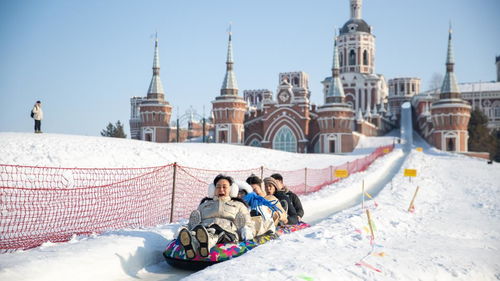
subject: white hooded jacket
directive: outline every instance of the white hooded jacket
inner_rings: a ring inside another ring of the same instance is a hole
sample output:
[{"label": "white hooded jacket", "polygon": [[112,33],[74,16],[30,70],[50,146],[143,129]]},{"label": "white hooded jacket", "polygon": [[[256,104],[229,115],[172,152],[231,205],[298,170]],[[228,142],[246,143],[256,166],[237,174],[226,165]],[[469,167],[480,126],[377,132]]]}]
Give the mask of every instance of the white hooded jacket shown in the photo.
[{"label": "white hooded jacket", "polygon": [[41,106],[42,105],[35,104],[35,105],[32,111],[33,111],[34,115],[33,118],[36,120],[42,120],[43,118],[43,112]]}]

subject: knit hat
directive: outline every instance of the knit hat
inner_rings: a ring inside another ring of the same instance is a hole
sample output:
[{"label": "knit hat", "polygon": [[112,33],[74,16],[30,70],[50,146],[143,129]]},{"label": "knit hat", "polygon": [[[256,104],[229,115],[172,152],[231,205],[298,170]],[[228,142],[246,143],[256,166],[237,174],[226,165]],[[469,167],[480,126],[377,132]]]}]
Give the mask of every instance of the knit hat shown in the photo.
[{"label": "knit hat", "polygon": [[278,184],[274,178],[270,177],[266,177],[265,179],[264,177],[264,184],[267,185],[273,185],[275,188],[277,192],[278,189]]}]

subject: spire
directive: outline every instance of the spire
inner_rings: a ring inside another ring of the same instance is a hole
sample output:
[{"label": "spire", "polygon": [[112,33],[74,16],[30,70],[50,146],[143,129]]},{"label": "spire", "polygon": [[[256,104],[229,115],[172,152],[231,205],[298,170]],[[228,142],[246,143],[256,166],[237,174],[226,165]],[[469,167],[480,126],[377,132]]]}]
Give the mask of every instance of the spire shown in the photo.
[{"label": "spire", "polygon": [[459,89],[457,85],[456,78],[454,71],[454,60],[452,42],[452,33],[451,22],[450,24],[448,42],[447,56],[446,63],[446,72],[441,89],[441,98],[459,98]]},{"label": "spire", "polygon": [[380,110],[378,111],[382,114],[380,115],[385,115],[386,111],[385,106],[383,101],[381,101],[380,106]]},{"label": "spire", "polygon": [[361,108],[359,108],[356,114],[356,120],[359,121],[365,120],[363,118],[363,117]]},{"label": "spire", "polygon": [[164,91],[162,83],[160,77],[160,67],[159,58],[158,41],[158,37],[156,32],[155,41],[154,59],[153,62],[153,76],[151,80],[147,95],[148,100],[149,99],[164,99]]},{"label": "spire", "polygon": [[229,27],[228,36],[229,34],[228,45],[226,65],[226,73],[221,89],[221,95],[235,95],[235,97],[238,93],[238,88],[235,75],[233,71],[233,66],[234,62],[233,61],[232,42],[232,39],[231,24]]},{"label": "spire", "polygon": [[391,107],[389,103],[388,105],[387,111],[386,114],[387,118],[388,117],[392,116]]},{"label": "spire", "polygon": [[362,4],[362,0],[350,0],[351,12],[351,19],[361,19],[361,12]]},{"label": "spire", "polygon": [[373,105],[372,115],[374,116],[378,116],[378,113],[376,104]]},{"label": "spire", "polygon": [[327,93],[325,99],[325,103],[343,103],[345,98],[343,87],[341,81],[339,77],[339,68],[340,70],[339,63],[338,52],[336,36],[336,32],[335,31],[334,46],[333,56],[332,71],[332,78],[330,81],[330,85]]},{"label": "spire", "polygon": [[370,107],[368,102],[366,105],[366,107],[365,116],[363,116],[367,119],[371,118],[372,116],[370,110],[371,112]]}]

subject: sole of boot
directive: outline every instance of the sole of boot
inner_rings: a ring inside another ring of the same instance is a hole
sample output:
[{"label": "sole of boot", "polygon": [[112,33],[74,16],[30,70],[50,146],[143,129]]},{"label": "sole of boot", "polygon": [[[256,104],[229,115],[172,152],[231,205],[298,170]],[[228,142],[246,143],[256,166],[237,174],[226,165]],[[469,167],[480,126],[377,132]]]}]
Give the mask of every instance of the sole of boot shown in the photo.
[{"label": "sole of boot", "polygon": [[192,239],[191,235],[187,229],[183,229],[179,234],[179,238],[180,242],[183,247],[185,251],[186,257],[188,259],[193,259],[196,255],[195,251],[194,251],[192,243]]},{"label": "sole of boot", "polygon": [[195,231],[196,239],[198,240],[199,244],[199,252],[200,256],[204,257],[208,257],[209,253],[208,244],[208,233],[206,229],[202,226],[198,226],[193,230]]}]

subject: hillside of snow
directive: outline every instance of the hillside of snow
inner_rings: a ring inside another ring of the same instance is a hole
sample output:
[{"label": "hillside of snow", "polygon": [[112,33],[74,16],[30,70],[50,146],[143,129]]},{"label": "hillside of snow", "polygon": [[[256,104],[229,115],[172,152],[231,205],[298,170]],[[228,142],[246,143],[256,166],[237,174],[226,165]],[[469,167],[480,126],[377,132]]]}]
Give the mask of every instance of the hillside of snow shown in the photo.
[{"label": "hillside of snow", "polygon": [[[437,151],[418,139],[414,145],[424,147],[424,151],[405,153],[398,148],[373,163],[368,170],[356,174],[312,194],[301,196],[305,211],[304,219],[312,224],[311,228],[287,235],[263,245],[235,259],[215,265],[196,273],[174,269],[166,264],[161,254],[169,240],[173,239],[178,228],[183,222],[142,229],[125,229],[87,236],[76,236],[69,242],[56,244],[47,242],[39,248],[0,255],[0,280],[178,280],[182,278],[186,280],[462,280],[500,280],[500,164],[489,165],[483,160]],[[72,167],[144,167],[176,162],[192,167],[216,169],[246,169],[263,165],[282,170],[340,164],[363,156],[382,144],[392,144],[393,137],[363,138],[354,154],[340,156],[334,155],[296,154],[242,146],[214,144],[158,144],[118,139],[47,134],[0,133],[0,164]],[[365,204],[370,210],[375,230],[375,239],[370,242],[366,213],[361,207],[361,187],[364,182],[366,192],[375,199],[366,198]],[[418,176],[410,181],[403,173],[404,168],[418,169]],[[417,186],[421,187],[416,197],[414,213],[406,211]]]},{"label": "hillside of snow", "polygon": [[108,168],[145,167],[160,166],[175,162],[183,166],[206,169],[233,170],[254,168],[264,166],[271,169],[284,170],[292,170],[306,167],[311,168],[323,168],[328,166],[341,164],[371,153],[377,147],[394,143],[394,137],[390,136],[374,138],[362,137],[358,145],[359,149],[352,154],[342,156],[322,154],[302,154],[245,146],[223,144],[183,143],[154,143],[136,140],[72,135],[20,133],[10,133],[0,132],[0,164],[60,167],[70,168],[74,167],[85,168]]}]

